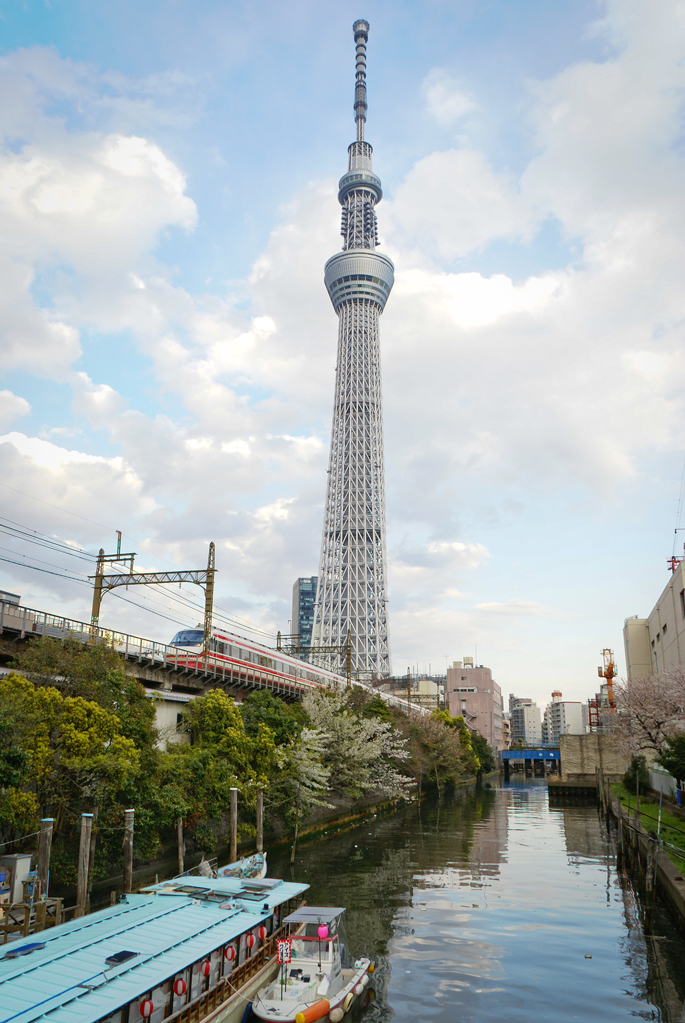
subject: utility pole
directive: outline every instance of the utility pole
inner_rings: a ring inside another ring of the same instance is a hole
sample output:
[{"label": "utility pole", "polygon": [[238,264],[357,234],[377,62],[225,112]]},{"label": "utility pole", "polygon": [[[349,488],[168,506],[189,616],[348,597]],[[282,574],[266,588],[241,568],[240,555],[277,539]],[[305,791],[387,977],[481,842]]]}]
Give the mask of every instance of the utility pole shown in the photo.
[{"label": "utility pole", "polygon": [[407,700],[409,705],[408,709],[411,709],[411,674],[409,666],[407,672]]}]

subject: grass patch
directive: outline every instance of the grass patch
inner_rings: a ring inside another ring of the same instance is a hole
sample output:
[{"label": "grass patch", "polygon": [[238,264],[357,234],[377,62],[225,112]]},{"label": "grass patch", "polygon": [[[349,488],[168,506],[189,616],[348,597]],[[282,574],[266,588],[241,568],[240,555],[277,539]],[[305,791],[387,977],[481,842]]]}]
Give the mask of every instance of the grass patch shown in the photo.
[{"label": "grass patch", "polygon": [[[685,875],[685,822],[671,813],[666,808],[662,806],[660,836],[661,840],[670,845],[663,847],[666,853],[676,865],[681,874]],[[646,831],[657,831],[659,815],[659,806],[640,798],[640,820],[643,827]],[[635,794],[631,794],[621,782],[610,786],[611,790],[634,818],[638,801]],[[683,850],[681,854],[676,850]]]}]

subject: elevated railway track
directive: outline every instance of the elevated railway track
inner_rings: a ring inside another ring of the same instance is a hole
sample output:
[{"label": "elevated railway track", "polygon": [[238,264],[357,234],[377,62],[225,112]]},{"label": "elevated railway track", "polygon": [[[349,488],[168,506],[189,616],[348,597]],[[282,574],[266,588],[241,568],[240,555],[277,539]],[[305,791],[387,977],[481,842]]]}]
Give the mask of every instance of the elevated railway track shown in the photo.
[{"label": "elevated railway track", "polygon": [[[28,607],[0,598],[0,661],[7,665],[25,642],[43,636],[64,639],[70,637],[83,644],[105,643],[121,654],[127,673],[141,682],[150,696],[180,695],[197,696],[217,687],[240,700],[254,690],[266,690],[287,701],[299,700],[308,692],[322,688],[344,688],[346,677],[289,656],[278,650],[264,647],[239,637],[234,637],[236,656],[226,656],[224,644],[212,640],[212,649],[208,655],[135,635],[99,627],[94,628],[91,624]],[[381,692],[382,698],[404,710],[418,711],[397,697]],[[372,685],[361,683],[366,689],[378,692]]]}]

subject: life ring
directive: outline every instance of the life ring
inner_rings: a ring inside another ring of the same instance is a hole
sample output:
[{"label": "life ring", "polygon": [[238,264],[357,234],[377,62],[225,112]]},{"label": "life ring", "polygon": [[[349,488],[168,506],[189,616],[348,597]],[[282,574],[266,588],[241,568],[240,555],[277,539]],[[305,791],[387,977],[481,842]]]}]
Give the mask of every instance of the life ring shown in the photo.
[{"label": "life ring", "polygon": [[343,1004],[343,1011],[346,1013],[349,1009],[354,999],[354,992],[350,991],[346,997]]}]

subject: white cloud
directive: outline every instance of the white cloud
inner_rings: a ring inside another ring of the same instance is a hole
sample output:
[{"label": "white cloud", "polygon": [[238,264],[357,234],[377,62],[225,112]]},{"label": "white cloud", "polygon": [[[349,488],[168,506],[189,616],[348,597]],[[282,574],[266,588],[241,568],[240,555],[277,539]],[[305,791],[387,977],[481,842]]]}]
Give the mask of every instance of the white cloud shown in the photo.
[{"label": "white cloud", "polygon": [[417,297],[421,302],[429,301],[436,311],[443,309],[458,326],[465,328],[479,327],[492,324],[511,313],[535,311],[544,306],[560,289],[562,282],[558,276],[532,277],[518,286],[505,274],[496,274],[487,278],[476,272],[456,274],[452,273],[444,274],[415,268],[398,273],[395,292],[407,301]]},{"label": "white cloud", "polygon": [[428,113],[443,125],[450,125],[476,108],[476,104],[471,96],[459,87],[458,83],[449,74],[445,69],[435,68],[427,75],[422,84],[422,89],[426,102]]},{"label": "white cloud", "polygon": [[514,598],[507,601],[501,602],[494,601],[478,603],[474,605],[475,610],[491,615],[510,617],[567,618],[574,615],[556,608],[546,606],[538,602],[518,598]]},{"label": "white cloud", "polygon": [[515,178],[507,172],[494,172],[483,153],[467,148],[432,153],[418,160],[383,211],[384,237],[386,231],[393,250],[399,247],[418,259],[453,261],[481,248],[495,238],[528,238],[536,220],[529,202],[521,196]]},{"label": "white cloud", "polygon": [[30,404],[22,397],[16,395],[6,389],[0,390],[0,429],[5,429],[16,419],[29,413],[31,408]]}]

